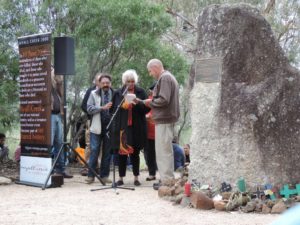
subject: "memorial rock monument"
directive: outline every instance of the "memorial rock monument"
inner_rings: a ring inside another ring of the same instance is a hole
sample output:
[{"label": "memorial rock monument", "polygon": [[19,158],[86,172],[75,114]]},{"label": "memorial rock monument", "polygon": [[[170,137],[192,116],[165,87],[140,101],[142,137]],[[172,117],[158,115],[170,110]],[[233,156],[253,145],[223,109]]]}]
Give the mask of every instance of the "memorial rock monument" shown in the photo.
[{"label": "memorial rock monument", "polygon": [[192,128],[190,178],[197,179],[203,184],[212,184],[218,186],[224,181],[235,184],[239,177],[244,177],[248,187],[253,187],[258,184],[273,184],[296,183],[300,182],[300,72],[290,65],[272,31],[271,27],[257,9],[245,4],[235,5],[213,5],[204,9],[199,16],[198,24],[197,52],[194,66],[195,72],[190,78],[191,91],[190,97]]}]

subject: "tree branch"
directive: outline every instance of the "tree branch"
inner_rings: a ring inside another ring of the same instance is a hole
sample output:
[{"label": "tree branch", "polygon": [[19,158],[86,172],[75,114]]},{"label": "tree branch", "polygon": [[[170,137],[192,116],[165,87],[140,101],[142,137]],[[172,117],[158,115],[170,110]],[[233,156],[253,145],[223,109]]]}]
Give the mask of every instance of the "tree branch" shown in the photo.
[{"label": "tree branch", "polygon": [[180,126],[179,130],[178,131],[178,136],[177,134],[179,140],[180,138],[180,136],[183,129],[187,121],[187,115],[189,111],[189,109],[187,108],[185,108],[183,117],[183,121],[181,125]]},{"label": "tree branch", "polygon": [[291,25],[295,24],[294,23],[294,19],[293,19],[289,21],[288,22],[284,27],[282,32],[280,33],[279,34],[277,40],[280,42],[283,36],[288,32],[289,32]]},{"label": "tree branch", "polygon": [[162,36],[164,37],[175,44],[181,45],[185,50],[187,52],[192,52],[193,50],[191,47],[184,43],[179,40],[178,36],[174,35],[178,38],[177,39],[173,38],[170,36],[165,34],[165,35]]},{"label": "tree branch", "polygon": [[173,10],[169,7],[166,9],[166,12],[174,16],[178,17],[183,20],[183,21],[189,25],[194,29],[196,29],[196,27],[186,18]]},{"label": "tree branch", "polygon": [[267,5],[264,11],[263,10],[263,14],[269,14],[271,10],[273,10],[275,7],[275,0],[270,0]]}]

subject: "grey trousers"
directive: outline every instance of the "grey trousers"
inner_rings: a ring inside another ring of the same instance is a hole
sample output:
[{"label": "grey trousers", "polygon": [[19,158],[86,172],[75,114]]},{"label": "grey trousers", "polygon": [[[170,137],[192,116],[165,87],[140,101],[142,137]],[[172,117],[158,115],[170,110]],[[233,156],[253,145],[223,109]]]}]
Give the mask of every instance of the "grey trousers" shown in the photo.
[{"label": "grey trousers", "polygon": [[174,157],[173,152],[172,141],[174,134],[174,124],[155,124],[155,148],[157,165],[159,174],[160,174],[160,178],[162,182],[167,182],[170,180],[174,179]]}]

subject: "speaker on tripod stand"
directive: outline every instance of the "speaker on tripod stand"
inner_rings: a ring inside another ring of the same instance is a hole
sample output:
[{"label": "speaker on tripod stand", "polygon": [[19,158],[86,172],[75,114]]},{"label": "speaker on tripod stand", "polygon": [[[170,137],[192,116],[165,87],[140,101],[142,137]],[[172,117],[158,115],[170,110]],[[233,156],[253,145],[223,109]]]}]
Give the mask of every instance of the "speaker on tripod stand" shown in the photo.
[{"label": "speaker on tripod stand", "polygon": [[45,190],[48,181],[56,165],[61,154],[72,151],[92,172],[99,181],[104,185],[105,184],[98,174],[91,168],[90,168],[88,164],[74,149],[67,140],[66,121],[67,108],[66,101],[67,80],[66,77],[68,75],[75,75],[75,56],[74,52],[75,44],[74,39],[70,37],[55,37],[54,40],[54,64],[55,74],[59,75],[63,75],[64,78],[63,83],[63,96],[64,108],[63,129],[64,127],[63,143],[57,155],[54,159],[51,170],[50,171],[42,188],[42,190]]}]

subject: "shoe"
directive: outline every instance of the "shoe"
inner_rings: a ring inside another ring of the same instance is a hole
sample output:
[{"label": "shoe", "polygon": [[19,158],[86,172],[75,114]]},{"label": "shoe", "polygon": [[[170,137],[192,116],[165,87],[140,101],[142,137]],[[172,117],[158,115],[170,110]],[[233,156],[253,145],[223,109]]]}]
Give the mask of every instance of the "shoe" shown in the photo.
[{"label": "shoe", "polygon": [[84,170],[80,170],[82,171],[80,172],[82,176],[87,176],[88,172],[88,170],[86,169],[82,169]]},{"label": "shoe", "polygon": [[95,178],[93,177],[87,177],[86,181],[85,179],[86,184],[90,184],[94,182]]},{"label": "shoe", "polygon": [[64,178],[68,179],[73,178],[73,175],[71,175],[67,173],[64,172],[63,175]]},{"label": "shoe", "polygon": [[184,171],[184,167],[181,166],[179,167],[174,171],[176,172],[183,173]]},{"label": "shoe", "polygon": [[124,183],[122,180],[118,180],[116,184],[117,186],[121,186],[125,184]]},{"label": "shoe", "polygon": [[156,177],[154,176],[150,176],[146,178],[146,181],[151,181],[156,180]]},{"label": "shoe", "polygon": [[112,183],[112,182],[108,177],[105,177],[101,178],[104,183]]},{"label": "shoe", "polygon": [[161,185],[162,185],[161,182],[157,182],[159,183],[153,183],[153,188],[154,190],[158,190]]},{"label": "shoe", "polygon": [[137,180],[135,180],[134,183],[135,186],[140,186],[142,184]]}]

